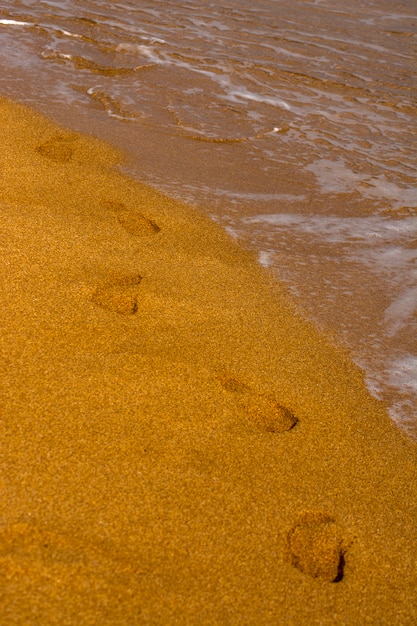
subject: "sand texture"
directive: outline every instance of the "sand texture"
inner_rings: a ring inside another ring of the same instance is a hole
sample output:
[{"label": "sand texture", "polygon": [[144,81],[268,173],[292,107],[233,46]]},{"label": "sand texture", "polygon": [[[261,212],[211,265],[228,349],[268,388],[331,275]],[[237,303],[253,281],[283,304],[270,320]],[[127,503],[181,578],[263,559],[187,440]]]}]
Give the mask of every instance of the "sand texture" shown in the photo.
[{"label": "sand texture", "polygon": [[193,210],[121,175],[116,168],[121,156],[107,144],[60,128],[27,108],[0,99],[1,344],[0,491],[0,625],[248,625],[416,624],[416,446],[391,423],[384,407],[367,393],[362,375],[345,354],[300,317],[283,289],[218,227]]}]

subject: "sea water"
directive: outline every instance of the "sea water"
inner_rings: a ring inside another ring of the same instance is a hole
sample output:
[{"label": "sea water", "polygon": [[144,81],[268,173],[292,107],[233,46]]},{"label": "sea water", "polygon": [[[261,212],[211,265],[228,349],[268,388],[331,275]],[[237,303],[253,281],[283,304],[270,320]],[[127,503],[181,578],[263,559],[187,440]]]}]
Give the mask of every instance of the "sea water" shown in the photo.
[{"label": "sea water", "polygon": [[386,402],[392,418],[412,435],[417,432],[416,403],[417,394],[416,317],[417,288],[416,241],[417,234],[415,61],[416,7],[413,0],[338,0],[198,0],[126,0],[108,3],[96,0],[0,0],[0,93],[23,102],[77,130],[91,132],[113,142],[130,154],[129,173],[206,211],[230,233],[256,252],[260,262],[288,287],[303,313],[350,350],[353,358],[364,371],[370,391]]}]

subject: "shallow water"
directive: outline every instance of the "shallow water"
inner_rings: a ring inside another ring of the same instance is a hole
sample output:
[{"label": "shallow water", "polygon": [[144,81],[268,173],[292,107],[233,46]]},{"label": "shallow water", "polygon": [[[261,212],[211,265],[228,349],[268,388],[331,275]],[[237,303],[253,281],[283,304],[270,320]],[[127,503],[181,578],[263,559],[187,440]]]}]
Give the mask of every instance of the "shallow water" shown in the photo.
[{"label": "shallow water", "polygon": [[238,0],[192,2],[185,0],[108,3],[84,0],[42,1],[0,0],[0,93],[26,103],[76,129],[100,135],[128,151],[132,159],[128,170],[140,179],[203,208],[222,225],[257,252],[260,262],[287,284],[304,313],[350,349],[356,362],[365,370],[370,391],[387,402],[392,418],[411,433],[416,432],[417,360],[415,353],[417,287],[416,248],[417,218],[414,61],[416,12],[414,2],[388,0],[361,2],[262,0],[255,3]]}]

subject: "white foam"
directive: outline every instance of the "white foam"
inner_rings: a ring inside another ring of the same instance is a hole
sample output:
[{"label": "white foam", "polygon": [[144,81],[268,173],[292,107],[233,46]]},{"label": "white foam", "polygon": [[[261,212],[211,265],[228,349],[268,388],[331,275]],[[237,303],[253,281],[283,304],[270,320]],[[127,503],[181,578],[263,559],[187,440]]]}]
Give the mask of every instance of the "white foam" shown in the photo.
[{"label": "white foam", "polygon": [[[226,196],[244,201],[249,201],[252,203],[258,201],[271,201],[282,202],[282,201],[294,203],[300,202],[305,200],[306,196],[301,194],[299,195],[295,194],[275,193],[260,193],[242,192],[216,188],[215,191],[216,195],[222,196]],[[206,190],[210,190],[207,186]],[[204,188],[202,186],[198,188]]]},{"label": "white foam", "polygon": [[154,63],[162,64],[163,61],[158,54],[156,54],[154,47],[149,45],[141,44],[119,43],[116,48],[116,51],[121,52],[125,52],[137,54],[140,54]]},{"label": "white foam", "polygon": [[389,336],[395,335],[413,316],[417,310],[417,285],[404,289],[399,295],[386,309],[384,313],[384,321],[387,326],[387,332]]},{"label": "white foam", "polygon": [[243,203],[249,203],[252,207],[254,202],[266,202],[273,201],[277,203],[283,202],[290,203],[299,203],[305,200],[306,196],[302,194],[276,193],[268,193],[241,191],[236,191],[232,189],[226,189],[218,187],[214,188],[201,182],[197,184],[182,185],[182,189],[186,189],[191,192],[190,199],[195,192],[201,193],[203,192],[210,195],[210,203],[214,202],[212,195],[213,194],[220,197],[227,196],[233,203],[237,203],[241,207]]},{"label": "white foam", "polygon": [[261,251],[259,254],[258,259],[259,263],[264,267],[268,268],[269,267],[273,264],[272,257],[274,256],[272,252],[266,251]]},{"label": "white foam", "polygon": [[[183,60],[179,60],[176,56],[156,51],[152,45],[142,44],[133,44],[120,42],[115,49],[120,52],[128,52],[141,54],[153,62],[161,65],[178,67],[207,77],[221,87],[223,94],[218,97],[229,102],[240,103],[245,100],[268,105],[280,108],[287,110],[291,110],[290,105],[281,98],[271,95],[265,95],[253,92],[241,85],[236,85],[232,82],[228,68],[223,66],[219,62],[216,66],[216,72],[209,69],[203,69]],[[150,43],[166,43],[164,40],[155,38]],[[281,131],[279,127],[275,127],[269,132],[274,133]],[[224,70],[220,74],[219,70]]]},{"label": "white foam", "polygon": [[[56,26],[49,25],[47,26],[43,26],[44,29],[53,31],[70,38],[82,39],[81,35],[74,33]],[[28,22],[8,19],[0,19],[0,25],[21,26],[25,26],[34,27],[39,25],[32,22]]]},{"label": "white foam", "polygon": [[21,26],[33,26],[36,24],[29,22],[20,21],[8,19],[0,19],[0,25],[4,25]]},{"label": "white foam", "polygon": [[417,393],[417,356],[409,354],[391,362],[388,372],[388,382],[394,386],[404,388],[413,393]]},{"label": "white foam", "polygon": [[359,186],[362,194],[366,197],[371,198],[384,198],[393,201],[391,205],[395,208],[399,208],[403,205],[414,207],[417,207],[417,192],[416,188],[406,188],[400,187],[396,184],[388,181],[384,175],[381,175],[377,177],[369,177],[366,181],[368,187]]},{"label": "white foam", "polygon": [[356,353],[353,358],[354,362],[364,371],[366,387],[375,398],[382,400],[387,389],[395,389],[397,399],[389,403],[388,412],[391,418],[397,425],[406,430],[410,427],[410,434],[415,432],[415,415],[417,404],[417,356],[409,353],[400,355],[390,359],[384,354],[384,367],[379,370],[374,368],[368,357],[360,356]]},{"label": "white foam", "polygon": [[56,58],[68,60],[72,60],[74,59],[73,55],[64,53],[57,52],[52,54],[48,51],[43,51],[40,56],[47,59],[54,58]]},{"label": "white foam", "polygon": [[316,215],[308,216],[300,214],[277,213],[279,214],[264,214],[248,217],[244,220],[246,224],[266,224],[281,228],[295,227],[303,233],[310,234],[323,241],[334,243],[341,243],[354,241],[374,245],[376,240],[383,242],[392,242],[396,239],[398,240],[407,239],[417,232],[417,217],[410,217],[396,220],[377,216],[357,217],[322,216]]},{"label": "white foam", "polygon": [[116,51],[119,51],[131,53],[143,53],[144,49],[149,49],[153,50],[152,45],[157,43],[162,44],[166,44],[165,40],[158,38],[151,38],[147,44],[141,44],[125,42],[120,42],[116,47]]},{"label": "white foam", "polygon": [[291,109],[290,105],[280,98],[273,96],[267,96],[255,93],[250,91],[242,86],[238,88],[230,88],[226,93],[226,98],[234,102],[239,102],[239,100],[247,100],[265,104],[270,105],[288,110],[292,110]]},{"label": "white foam", "polygon": [[[417,260],[417,250],[409,245],[417,231],[417,217],[410,217],[399,220],[394,220],[377,216],[343,218],[336,216],[304,215],[289,213],[248,216],[241,221],[242,225],[250,227],[252,238],[275,242],[280,240],[298,242],[312,246],[311,251],[304,253],[309,263],[316,263],[315,246],[324,244],[329,252],[321,251],[319,263],[331,261],[333,267],[337,264],[353,264],[346,267],[353,267],[376,277],[378,281],[383,278],[385,286],[389,286],[390,304],[383,313],[384,331],[388,336],[393,336],[410,323],[415,312],[417,296],[417,277],[410,268]],[[332,252],[333,246],[337,246],[337,253]]]},{"label": "white foam", "polygon": [[382,199],[389,200],[392,208],[399,208],[405,205],[413,207],[417,207],[417,191],[415,187],[402,187],[386,179],[385,175],[373,176],[353,171],[348,167],[343,159],[332,160],[328,159],[318,159],[304,168],[314,173],[321,190],[324,193],[350,193],[358,190],[364,197],[372,199]]},{"label": "white foam", "polygon": [[339,159],[334,161],[327,159],[318,159],[304,168],[314,173],[322,192],[327,193],[335,192],[339,193],[344,192],[351,192],[355,190],[359,182],[366,180],[367,176],[363,174],[355,173],[348,168],[343,160]]},{"label": "white foam", "polygon": [[82,39],[82,36],[78,34],[72,33],[69,31],[63,29],[57,28],[58,29],[54,29],[59,33],[71,38],[78,38]]}]

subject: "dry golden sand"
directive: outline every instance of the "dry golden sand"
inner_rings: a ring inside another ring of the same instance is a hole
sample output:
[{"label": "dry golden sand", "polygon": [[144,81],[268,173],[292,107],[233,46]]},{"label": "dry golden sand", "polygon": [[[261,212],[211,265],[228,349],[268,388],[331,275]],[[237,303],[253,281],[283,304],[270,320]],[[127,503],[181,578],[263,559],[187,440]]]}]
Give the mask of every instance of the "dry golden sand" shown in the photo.
[{"label": "dry golden sand", "polygon": [[1,256],[2,290],[0,501],[0,623],[7,625],[137,625],[415,624],[416,447],[389,421],[385,409],[366,391],[361,373],[342,352],[299,317],[282,289],[215,225],[191,209],[120,175],[115,167],[120,155],[100,141],[64,130],[31,111],[2,99],[0,103],[1,152],[0,159]]}]

